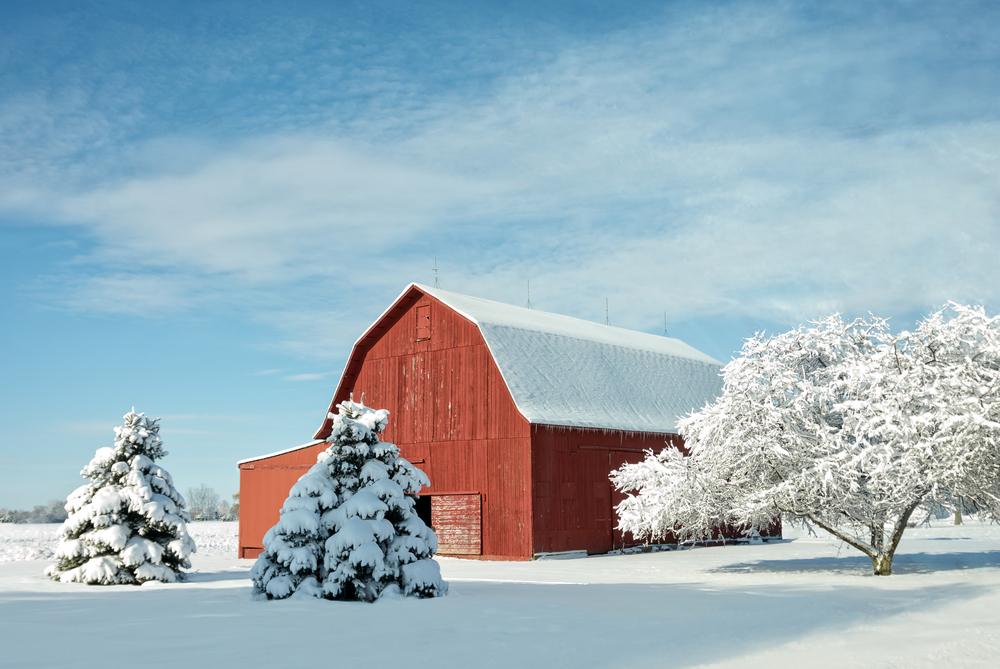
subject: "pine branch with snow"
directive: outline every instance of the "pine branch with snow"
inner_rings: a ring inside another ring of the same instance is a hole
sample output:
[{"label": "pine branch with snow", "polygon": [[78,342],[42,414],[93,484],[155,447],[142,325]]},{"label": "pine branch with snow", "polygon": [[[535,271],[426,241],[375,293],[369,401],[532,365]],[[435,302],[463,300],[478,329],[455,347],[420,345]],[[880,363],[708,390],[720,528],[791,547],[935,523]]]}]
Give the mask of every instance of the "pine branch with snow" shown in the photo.
[{"label": "pine branch with snow", "polygon": [[265,549],[251,570],[255,596],[276,599],[302,595],[334,599],[372,601],[381,597],[406,596],[429,597],[445,595],[448,585],[441,579],[439,565],[432,559],[437,550],[437,538],[413,510],[417,492],[429,482],[425,474],[401,457],[396,445],[378,440],[389,413],[349,401],[339,404],[327,448],[303,477],[293,486],[283,506],[278,523],[265,534]]},{"label": "pine branch with snow", "polygon": [[618,489],[635,492],[618,506],[621,527],[640,537],[656,537],[670,530],[683,539],[705,537],[716,527],[728,525],[763,531],[779,513],[807,519],[871,557],[875,574],[891,574],[893,554],[916,508],[953,504],[960,499],[997,518],[1000,512],[1000,317],[988,318],[982,309],[953,304],[921,321],[916,331],[891,335],[886,321],[875,317],[846,323],[838,314],[776,337],[755,336],[746,342],[739,357],[724,367],[724,391],[717,401],[683,419],[679,427],[689,450],[688,458],[671,448],[612,474]]},{"label": "pine branch with snow", "polygon": [[60,542],[55,555],[57,562],[46,570],[47,575],[58,581],[94,584],[137,584],[148,581],[176,582],[182,575],[181,568],[190,568],[189,556],[197,550],[187,531],[186,523],[190,521],[183,499],[174,487],[170,474],[154,462],[167,455],[159,435],[158,419],[150,419],[134,410],[124,416],[124,426],[115,428],[115,446],[100,449],[80,474],[91,481],[69,495],[65,508],[69,515],[59,530]]}]

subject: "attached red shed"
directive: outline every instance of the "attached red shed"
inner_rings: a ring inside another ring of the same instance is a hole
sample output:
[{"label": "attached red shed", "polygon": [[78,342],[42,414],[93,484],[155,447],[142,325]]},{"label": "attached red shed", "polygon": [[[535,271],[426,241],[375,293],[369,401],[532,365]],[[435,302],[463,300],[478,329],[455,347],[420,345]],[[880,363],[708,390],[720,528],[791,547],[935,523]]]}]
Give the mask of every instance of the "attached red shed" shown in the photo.
[{"label": "attached red shed", "polygon": [[328,413],[352,394],[370,406],[391,411],[383,438],[400,446],[401,454],[427,473],[432,485],[421,493],[420,512],[437,531],[441,554],[524,560],[538,553],[577,550],[599,553],[638,543],[618,531],[613,508],[622,498],[609,483],[609,473],[626,462],[640,462],[645,449],[659,450],[668,443],[683,445],[676,433],[677,418],[713,399],[721,391],[720,363],[680,341],[411,284],[355,345],[322,426],[312,442],[282,452],[241,461],[240,557],[253,557],[262,550],[264,532],[274,524],[290,487],[316,460],[332,427]]}]

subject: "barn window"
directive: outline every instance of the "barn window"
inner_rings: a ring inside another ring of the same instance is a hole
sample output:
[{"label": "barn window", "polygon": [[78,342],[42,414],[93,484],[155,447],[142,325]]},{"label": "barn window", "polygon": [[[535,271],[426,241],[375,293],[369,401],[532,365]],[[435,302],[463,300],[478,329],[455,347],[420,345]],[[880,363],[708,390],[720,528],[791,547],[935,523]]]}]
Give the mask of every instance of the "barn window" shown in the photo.
[{"label": "barn window", "polygon": [[430,304],[417,306],[416,311],[416,341],[422,341],[429,340],[431,332]]}]

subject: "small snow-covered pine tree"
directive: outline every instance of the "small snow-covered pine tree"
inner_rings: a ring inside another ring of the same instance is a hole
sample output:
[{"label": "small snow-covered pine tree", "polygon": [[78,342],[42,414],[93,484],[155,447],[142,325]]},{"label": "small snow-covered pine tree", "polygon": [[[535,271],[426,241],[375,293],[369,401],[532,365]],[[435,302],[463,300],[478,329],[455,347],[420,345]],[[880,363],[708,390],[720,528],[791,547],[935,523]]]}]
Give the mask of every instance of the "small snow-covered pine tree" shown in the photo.
[{"label": "small snow-covered pine tree", "polygon": [[189,556],[197,550],[185,526],[190,519],[181,496],[174,487],[169,473],[153,462],[166,455],[159,434],[158,419],[149,419],[133,411],[124,416],[124,426],[115,428],[116,438],[114,447],[101,448],[80,474],[91,481],[70,494],[65,507],[69,516],[59,529],[60,542],[55,555],[57,562],[45,571],[54,580],[92,584],[139,584],[146,581],[176,582],[182,575],[180,569],[190,567]]},{"label": "small snow-covered pine tree", "polygon": [[318,456],[317,463],[293,486],[283,506],[278,523],[265,534],[265,548],[251,572],[256,597],[279,600],[296,594],[333,599],[371,601],[383,597],[403,596],[432,597],[445,595],[448,586],[441,578],[440,569],[433,557],[437,550],[437,538],[413,510],[417,492],[429,482],[425,474],[401,457],[396,445],[378,440],[387,422],[388,410],[374,410],[352,400],[339,404],[326,450]]}]

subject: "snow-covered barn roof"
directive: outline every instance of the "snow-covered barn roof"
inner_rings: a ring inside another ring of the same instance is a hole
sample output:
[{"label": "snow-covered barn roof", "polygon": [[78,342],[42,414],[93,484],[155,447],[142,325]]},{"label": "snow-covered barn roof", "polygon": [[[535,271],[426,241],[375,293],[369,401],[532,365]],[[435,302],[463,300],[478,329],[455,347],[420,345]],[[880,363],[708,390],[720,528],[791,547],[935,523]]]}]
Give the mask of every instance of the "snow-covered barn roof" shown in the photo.
[{"label": "snow-covered barn roof", "polygon": [[273,457],[290,453],[322,443],[325,443],[321,440],[312,440],[310,442],[293,447],[262,455],[244,459],[237,462],[237,465],[248,463],[271,458]]},{"label": "snow-covered barn roof", "polygon": [[675,432],[679,418],[713,400],[722,391],[721,363],[678,339],[658,336],[450,292],[412,283],[402,295],[414,287],[447,305],[477,325],[521,414],[532,424],[647,432]]}]

